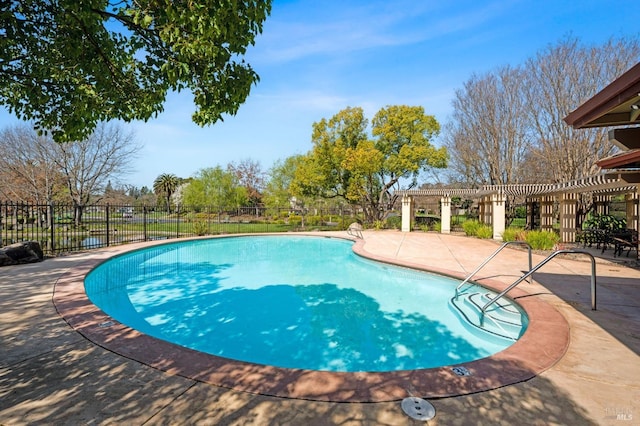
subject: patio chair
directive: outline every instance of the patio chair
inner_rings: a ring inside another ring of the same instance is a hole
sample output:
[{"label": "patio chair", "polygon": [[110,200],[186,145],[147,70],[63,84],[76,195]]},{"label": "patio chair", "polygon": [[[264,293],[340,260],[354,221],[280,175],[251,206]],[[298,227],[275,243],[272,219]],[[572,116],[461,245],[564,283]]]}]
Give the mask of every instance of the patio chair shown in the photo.
[{"label": "patio chair", "polygon": [[627,257],[629,257],[629,253],[633,250],[638,250],[638,230],[628,229],[623,232],[616,234],[612,236],[612,242],[614,245],[614,257],[621,256],[623,251],[626,249],[627,251]]}]

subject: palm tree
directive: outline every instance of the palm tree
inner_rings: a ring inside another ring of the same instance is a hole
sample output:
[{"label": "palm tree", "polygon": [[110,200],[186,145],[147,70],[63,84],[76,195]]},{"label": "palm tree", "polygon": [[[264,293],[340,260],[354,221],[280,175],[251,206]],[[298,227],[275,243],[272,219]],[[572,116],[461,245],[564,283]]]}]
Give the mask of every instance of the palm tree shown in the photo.
[{"label": "palm tree", "polygon": [[171,201],[171,196],[176,190],[180,183],[180,179],[176,175],[167,173],[163,173],[157,177],[154,181],[153,188],[154,192],[158,195],[162,195],[166,198],[167,204],[167,210],[169,214],[171,213],[170,209]]}]

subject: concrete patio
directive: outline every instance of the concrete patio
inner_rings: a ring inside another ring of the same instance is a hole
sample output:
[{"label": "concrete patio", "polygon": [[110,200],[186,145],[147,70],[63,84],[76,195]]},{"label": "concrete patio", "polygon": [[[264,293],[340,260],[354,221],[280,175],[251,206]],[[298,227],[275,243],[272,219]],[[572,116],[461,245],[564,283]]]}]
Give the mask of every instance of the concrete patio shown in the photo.
[{"label": "concrete patio", "polygon": [[[104,257],[119,250],[113,248],[49,259],[41,263],[0,268],[0,425],[45,424],[65,425],[93,424],[308,425],[398,425],[425,424],[411,419],[402,412],[399,401],[372,403],[334,403],[280,398],[241,392],[166,373],[109,351],[85,339],[62,319],[52,301],[55,283],[59,278],[88,259]],[[536,274],[534,283],[522,283],[521,290],[552,305],[570,324],[570,343],[566,353],[555,365],[530,380],[489,391],[462,396],[430,400],[436,409],[436,417],[427,423],[432,425],[501,424],[563,425],[636,424],[640,418],[640,269],[598,258],[598,311],[590,310],[590,262],[582,259],[556,258]],[[434,233],[404,233],[392,231],[365,231],[363,252],[396,263],[450,271],[460,275],[470,272],[498,247],[498,242]],[[476,275],[510,284],[527,267],[526,251],[508,248]],[[536,253],[533,260],[534,265],[544,258]],[[334,233],[345,238],[347,233]]]}]

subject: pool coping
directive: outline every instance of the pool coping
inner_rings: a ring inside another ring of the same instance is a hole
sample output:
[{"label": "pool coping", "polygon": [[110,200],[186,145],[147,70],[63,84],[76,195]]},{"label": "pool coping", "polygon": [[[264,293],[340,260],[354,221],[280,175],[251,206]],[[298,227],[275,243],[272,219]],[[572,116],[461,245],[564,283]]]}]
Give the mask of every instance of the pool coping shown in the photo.
[{"label": "pool coping", "polygon": [[[333,402],[373,402],[396,401],[412,395],[433,399],[471,394],[527,381],[555,365],[567,351],[570,338],[569,325],[563,315],[550,304],[518,288],[511,290],[509,296],[520,304],[529,317],[528,328],[520,339],[508,348],[492,356],[474,361],[443,367],[405,371],[344,373],[281,368],[228,359],[196,351],[143,334],[121,323],[104,313],[89,300],[84,290],[84,277],[95,267],[111,257],[131,251],[176,241],[155,241],[115,247],[101,252],[104,257],[91,259],[71,269],[59,278],[54,287],[53,302],[60,316],[75,330],[91,342],[110,351],[167,373],[222,387],[256,394],[287,398]],[[461,274],[449,270],[390,259],[368,253],[365,249],[366,241],[357,239],[352,248],[356,254],[377,261],[446,275],[462,279]],[[500,292],[508,285],[494,279],[482,279],[481,285]],[[464,376],[457,375],[453,368],[463,366],[471,374]],[[239,235],[224,235],[204,238],[230,237]]]}]

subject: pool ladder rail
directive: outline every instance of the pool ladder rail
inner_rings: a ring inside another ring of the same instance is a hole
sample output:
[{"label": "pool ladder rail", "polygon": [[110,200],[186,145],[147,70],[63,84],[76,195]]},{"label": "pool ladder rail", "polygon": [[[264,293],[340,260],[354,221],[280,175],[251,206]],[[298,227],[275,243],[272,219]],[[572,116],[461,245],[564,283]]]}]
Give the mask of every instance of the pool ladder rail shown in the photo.
[{"label": "pool ladder rail", "polygon": [[[532,268],[531,247],[527,242],[506,242],[491,255],[456,287],[454,296],[451,300],[452,305],[458,310],[469,323],[491,333],[515,340],[518,336],[514,336],[513,327],[519,327],[519,331],[524,329],[522,321],[518,322],[513,312],[520,310],[513,303],[503,298],[509,291],[533,275],[538,270],[558,255],[571,253],[587,255],[591,261],[591,309],[596,311],[596,265],[594,256],[586,251],[569,249],[554,251],[537,265]],[[517,243],[527,245],[529,252],[529,270],[514,282],[494,297],[488,293],[482,294],[478,292],[468,293],[460,290],[464,285],[469,283],[470,279],[502,250],[508,245]],[[469,312],[468,307],[474,307],[473,311]],[[462,302],[458,299],[464,294]],[[520,317],[526,318],[525,314]],[[494,305],[493,309],[488,309]]]},{"label": "pool ladder rail", "polygon": [[349,226],[347,230],[348,235],[352,236],[359,239],[364,239],[364,237],[362,233],[363,228],[361,224],[357,222],[355,222],[350,225]]},{"label": "pool ladder rail", "polygon": [[509,241],[504,243],[486,259],[473,271],[456,287],[455,292],[456,299],[460,293],[460,290],[464,285],[469,283],[470,279],[474,276],[486,265],[493,259],[505,248],[510,245],[523,245],[527,247],[528,251],[528,262],[529,266],[528,271],[532,271],[532,250],[531,246],[527,242],[521,241]]}]

